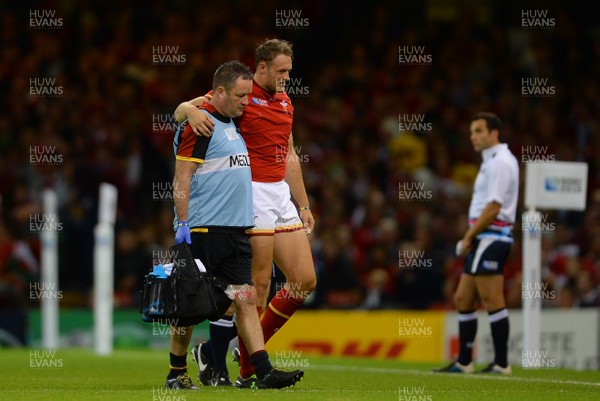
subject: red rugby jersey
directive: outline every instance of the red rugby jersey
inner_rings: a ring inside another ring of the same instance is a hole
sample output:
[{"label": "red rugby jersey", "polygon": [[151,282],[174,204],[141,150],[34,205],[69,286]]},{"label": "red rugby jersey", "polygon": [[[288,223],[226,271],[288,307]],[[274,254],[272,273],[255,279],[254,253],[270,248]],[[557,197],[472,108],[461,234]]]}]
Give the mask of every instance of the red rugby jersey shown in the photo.
[{"label": "red rugby jersey", "polygon": [[[292,129],[294,108],[289,97],[285,92],[272,94],[262,87],[254,79],[252,91],[248,96],[249,103],[244,109],[243,115],[238,121],[239,128],[248,150],[253,181],[262,182],[276,182],[285,179],[289,140]],[[212,90],[204,96],[211,97]]]},{"label": "red rugby jersey", "polygon": [[294,108],[286,92],[271,94],[254,80],[253,87],[249,99],[249,103],[245,108],[239,123],[240,131],[247,145],[250,161],[253,181],[264,182],[277,182],[285,179],[289,140],[292,129]]}]

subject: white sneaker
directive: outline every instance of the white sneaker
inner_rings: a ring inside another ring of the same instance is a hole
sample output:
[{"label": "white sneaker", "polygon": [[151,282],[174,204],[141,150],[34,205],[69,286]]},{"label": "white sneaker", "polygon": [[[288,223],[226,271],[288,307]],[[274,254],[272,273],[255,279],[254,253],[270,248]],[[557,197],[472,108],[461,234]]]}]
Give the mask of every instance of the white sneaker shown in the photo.
[{"label": "white sneaker", "polygon": [[477,373],[489,373],[507,375],[511,375],[512,373],[511,365],[510,364],[503,368],[500,366],[492,362],[487,367],[483,369],[478,371]]}]

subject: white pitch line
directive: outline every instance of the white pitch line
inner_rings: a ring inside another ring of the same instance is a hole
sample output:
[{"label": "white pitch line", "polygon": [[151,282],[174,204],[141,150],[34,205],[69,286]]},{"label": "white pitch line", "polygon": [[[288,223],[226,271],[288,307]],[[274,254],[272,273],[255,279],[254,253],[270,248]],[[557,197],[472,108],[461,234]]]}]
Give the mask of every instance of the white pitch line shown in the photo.
[{"label": "white pitch line", "polygon": [[437,372],[404,369],[392,368],[378,368],[336,365],[318,365],[312,364],[308,369],[343,371],[354,371],[372,373],[395,373],[402,374],[425,375],[452,375],[458,378],[472,379],[491,380],[517,381],[522,382],[536,382],[541,383],[564,384],[592,386],[600,387],[600,382],[590,382],[570,380],[563,380],[536,378],[531,378],[511,376],[476,374],[437,373]]}]

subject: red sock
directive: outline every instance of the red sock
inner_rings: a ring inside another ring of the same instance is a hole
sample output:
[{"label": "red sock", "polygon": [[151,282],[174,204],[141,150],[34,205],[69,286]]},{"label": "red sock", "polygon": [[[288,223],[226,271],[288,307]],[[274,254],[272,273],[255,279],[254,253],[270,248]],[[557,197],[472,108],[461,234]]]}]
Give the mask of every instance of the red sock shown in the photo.
[{"label": "red sock", "polygon": [[283,288],[276,294],[267,307],[261,320],[261,325],[263,330],[265,345],[269,340],[288,320],[303,303],[304,299],[293,298],[286,288]]},{"label": "red sock", "polygon": [[[251,363],[249,355],[246,347],[241,337],[242,336],[238,336],[240,355],[240,376],[245,379],[249,377],[255,373],[254,367]],[[262,307],[257,305],[257,309],[259,320],[262,313]]]},{"label": "red sock", "polygon": [[238,336],[239,347],[240,353],[240,376],[245,379],[254,373],[253,370],[248,368],[249,366],[251,369],[252,365],[250,363],[248,351],[247,350],[241,336]]}]

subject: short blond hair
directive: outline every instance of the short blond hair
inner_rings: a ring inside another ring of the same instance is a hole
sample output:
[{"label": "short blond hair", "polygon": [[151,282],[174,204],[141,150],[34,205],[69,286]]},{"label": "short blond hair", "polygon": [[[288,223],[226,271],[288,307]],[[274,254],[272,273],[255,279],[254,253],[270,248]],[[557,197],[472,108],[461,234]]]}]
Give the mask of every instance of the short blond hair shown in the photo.
[{"label": "short blond hair", "polygon": [[277,56],[282,54],[290,57],[293,61],[293,56],[292,43],[285,40],[279,39],[267,39],[257,46],[255,53],[255,63],[257,67],[260,62],[264,62],[269,63],[273,61]]}]

